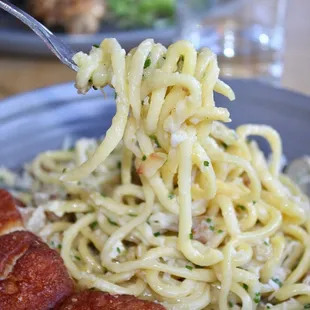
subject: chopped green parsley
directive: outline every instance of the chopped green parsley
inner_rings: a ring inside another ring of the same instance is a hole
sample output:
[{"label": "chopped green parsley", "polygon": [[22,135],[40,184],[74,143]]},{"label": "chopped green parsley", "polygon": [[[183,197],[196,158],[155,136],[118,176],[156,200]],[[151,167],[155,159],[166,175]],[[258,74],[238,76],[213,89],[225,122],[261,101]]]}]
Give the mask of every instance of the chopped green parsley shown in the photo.
[{"label": "chopped green parsley", "polygon": [[145,61],[144,65],[144,69],[148,68],[151,64],[151,59],[148,57]]},{"label": "chopped green parsley", "polygon": [[255,303],[259,303],[261,299],[261,295],[258,291],[256,294],[255,292],[255,295],[253,299],[253,300]]},{"label": "chopped green parsley", "polygon": [[94,229],[98,226],[98,222],[96,221],[92,223],[91,222],[90,226],[93,230]]},{"label": "chopped green parsley", "polygon": [[107,218],[108,222],[112,225],[114,226],[118,226],[118,224],[114,221],[109,218]]},{"label": "chopped green parsley", "polygon": [[241,205],[237,205],[237,208],[242,209],[240,210],[245,211],[246,210],[245,206]]},{"label": "chopped green parsley", "polygon": [[137,214],[128,213],[130,214],[127,214],[131,217],[137,217]]},{"label": "chopped green parsley", "polygon": [[282,287],[283,284],[282,283],[278,278],[272,278],[272,281],[276,283],[276,285],[277,283],[279,287]]},{"label": "chopped green parsley", "polygon": [[151,140],[153,140],[157,147],[160,148],[161,147],[158,140],[156,135],[151,135],[149,136]]},{"label": "chopped green parsley", "polygon": [[176,196],[175,195],[171,193],[171,194],[168,195],[169,200],[170,199],[172,199]]}]

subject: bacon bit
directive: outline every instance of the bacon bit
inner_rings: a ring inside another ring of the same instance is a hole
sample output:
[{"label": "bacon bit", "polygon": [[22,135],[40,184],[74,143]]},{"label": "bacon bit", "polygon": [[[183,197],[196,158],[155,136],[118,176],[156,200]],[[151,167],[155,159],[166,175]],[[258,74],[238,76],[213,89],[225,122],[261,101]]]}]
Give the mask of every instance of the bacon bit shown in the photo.
[{"label": "bacon bit", "polygon": [[136,171],[138,175],[144,174],[143,173],[143,165],[141,164],[137,169]]},{"label": "bacon bit", "polygon": [[26,204],[22,201],[19,199],[15,197],[13,197],[14,199],[15,205],[16,205],[20,207],[25,208],[26,206]]},{"label": "bacon bit", "polygon": [[42,164],[41,167],[43,171],[48,173],[52,171],[51,170],[49,167],[44,166],[44,164]]},{"label": "bacon bit", "polygon": [[182,88],[183,92],[184,91],[187,96],[191,95],[190,94],[189,90],[187,88],[183,87]]},{"label": "bacon bit", "polygon": [[193,239],[197,240],[204,244],[206,244],[208,241],[208,232],[210,233],[208,228],[209,226],[204,217],[193,218],[193,227],[192,229]]},{"label": "bacon bit", "polygon": [[247,173],[243,173],[243,175],[242,176],[244,185],[248,187],[251,183],[251,181],[248,176]]},{"label": "bacon bit", "polygon": [[204,244],[206,244],[211,247],[217,247],[222,241],[224,237],[225,237],[224,232],[222,229],[218,229],[216,221],[215,223],[211,218],[204,216],[198,216],[200,217],[195,217],[193,220],[193,227],[192,229],[193,239],[199,241]]},{"label": "bacon bit", "polygon": [[59,195],[53,194],[51,194],[49,198],[49,200],[55,200],[59,198]]},{"label": "bacon bit", "polygon": [[151,155],[150,153],[150,158],[155,160],[160,159],[162,158],[160,157],[162,156],[158,155],[163,153],[152,153]]},{"label": "bacon bit", "polygon": [[141,162],[136,171],[138,175],[144,174],[146,177],[150,177],[154,175],[163,165],[166,161],[168,156],[164,153],[156,152],[158,153],[153,153],[148,156],[145,161],[141,161]]},{"label": "bacon bit", "polygon": [[52,212],[46,211],[45,213],[47,218],[51,221],[54,222],[62,220],[60,219],[62,218],[56,215],[56,214]]}]

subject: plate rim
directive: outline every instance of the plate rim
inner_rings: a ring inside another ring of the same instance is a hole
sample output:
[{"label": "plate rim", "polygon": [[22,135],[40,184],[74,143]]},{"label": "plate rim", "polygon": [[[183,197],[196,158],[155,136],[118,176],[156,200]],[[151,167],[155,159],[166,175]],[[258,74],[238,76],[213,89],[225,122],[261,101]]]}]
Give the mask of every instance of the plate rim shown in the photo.
[{"label": "plate rim", "polygon": [[[74,86],[75,81],[71,81],[62,83],[57,83],[52,85],[44,86],[29,90],[19,93],[11,95],[7,97],[0,99],[0,106],[6,105],[12,101],[21,99],[26,96],[32,95],[38,95],[47,92],[51,90],[56,90],[64,88],[68,88],[69,94],[74,97],[77,96],[86,96],[77,93],[77,89]],[[303,100],[310,100],[310,95],[305,94],[291,89],[286,88],[282,86],[273,85],[266,82],[254,79],[232,78],[222,78],[221,80],[225,81],[229,85],[230,81],[237,82],[248,83],[253,84],[257,84],[260,86],[266,87],[270,89],[288,93],[292,95],[300,97]],[[87,96],[91,95],[93,98],[98,92],[91,90],[86,94]],[[106,87],[105,90],[109,89],[109,87]],[[60,98],[63,96],[59,95],[58,98]],[[310,101],[309,103],[309,109],[310,107]]]},{"label": "plate rim", "polygon": [[[80,98],[83,96],[88,96],[88,98],[94,98],[104,96],[100,93],[92,89],[85,95],[78,94],[77,90],[74,86],[74,81],[68,81],[70,82],[61,83],[37,88],[20,93],[9,96],[0,100],[0,125],[11,118],[17,117],[30,111],[49,104],[49,102],[59,102],[63,101],[65,103]],[[231,82],[241,84],[241,83],[248,84],[248,87],[245,85],[244,89],[251,87],[263,88],[270,92],[280,92],[281,96],[294,96],[295,100],[291,103],[287,101],[284,103],[286,107],[296,107],[300,110],[305,110],[310,113],[310,96],[305,94],[278,86],[272,85],[263,81],[253,79],[231,78],[223,79],[229,86]],[[115,92],[109,87],[105,87],[104,91],[107,99],[111,98]],[[309,101],[309,105],[305,103]],[[235,99],[238,100],[238,95]],[[236,104],[233,101],[232,104]]]},{"label": "plate rim", "polygon": [[[76,119],[81,113],[74,116],[71,112],[67,115],[66,112],[61,117],[58,110],[69,111],[71,105],[79,109],[80,103],[84,103],[82,109],[86,114],[87,119],[91,119],[88,115],[92,115],[87,107],[87,101],[96,107],[94,111],[101,111],[103,118],[107,121],[104,111],[106,109],[111,110],[112,106],[115,111],[114,91],[110,88],[106,89],[106,100],[100,92],[91,89],[87,96],[83,96],[79,95],[73,85],[73,81],[69,82],[43,87],[8,97],[0,101],[0,130],[3,134],[0,137],[6,143],[10,135],[17,136],[20,130],[20,126],[28,126],[25,130],[25,134],[30,133],[36,135],[32,128],[31,123],[37,115],[39,123],[47,121],[47,125],[43,125],[42,131],[53,128],[52,134],[55,134],[54,126],[56,129],[60,123],[66,126],[68,117],[69,121],[68,126],[71,128]],[[239,79],[226,80],[236,91],[239,102],[231,103],[222,96],[219,102],[219,106],[230,107],[233,121],[229,127],[235,127],[245,123],[262,124],[269,124],[279,132],[282,137],[290,137],[287,143],[283,143],[284,150],[290,150],[289,145],[292,138],[289,127],[282,122],[288,120],[290,116],[292,121],[296,126],[291,129],[295,133],[294,140],[299,133],[307,139],[310,128],[310,97],[299,93],[277,87],[258,81]],[[303,144],[294,151],[286,151],[285,154],[291,159],[297,157],[293,154],[302,154],[309,153],[307,144]],[[23,157],[28,156],[31,151],[27,151],[24,155],[23,151],[16,160],[18,162],[26,162]],[[9,166],[16,166],[13,159],[7,160]],[[114,115],[112,111],[108,117],[110,122]],[[263,112],[256,116],[257,109]],[[10,130],[12,125],[13,130],[11,133],[6,130]],[[250,104],[252,99],[255,104]],[[270,97],[270,106],[269,104],[268,97]],[[275,122],[271,117],[275,117]]]}]

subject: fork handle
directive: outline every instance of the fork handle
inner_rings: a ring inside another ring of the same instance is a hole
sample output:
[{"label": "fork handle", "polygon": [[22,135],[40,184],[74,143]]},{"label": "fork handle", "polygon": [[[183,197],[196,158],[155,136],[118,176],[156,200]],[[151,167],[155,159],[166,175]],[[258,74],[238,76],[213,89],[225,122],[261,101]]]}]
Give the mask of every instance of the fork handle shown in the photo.
[{"label": "fork handle", "polygon": [[69,46],[64,43],[58,38],[47,28],[42,24],[30,15],[6,0],[0,0],[0,8],[1,8],[17,18],[25,24],[35,32],[44,42],[47,46],[60,60],[63,63],[73,70],[78,72],[78,67],[74,64],[72,58],[75,53]]}]

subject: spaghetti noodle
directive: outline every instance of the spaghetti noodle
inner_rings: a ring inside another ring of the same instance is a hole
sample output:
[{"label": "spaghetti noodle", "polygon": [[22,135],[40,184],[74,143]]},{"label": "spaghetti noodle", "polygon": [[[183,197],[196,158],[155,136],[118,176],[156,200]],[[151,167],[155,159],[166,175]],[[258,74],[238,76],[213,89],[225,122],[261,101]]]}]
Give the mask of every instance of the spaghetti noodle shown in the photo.
[{"label": "spaghetti noodle", "polygon": [[[227,109],[215,106],[213,95],[214,91],[234,100],[234,92],[220,79],[216,56],[207,48],[198,52],[186,41],[175,42],[168,49],[147,39],[127,54],[115,39],[105,39],[98,48],[94,46],[89,55],[79,52],[74,59],[80,69],[77,75],[76,86],[81,93],[87,92],[91,87],[100,88],[110,85],[115,89],[117,111],[103,141],[84,139],[78,140],[73,148],[39,154],[33,162],[26,167],[32,186],[32,194],[18,194],[29,206],[22,210],[27,219],[28,229],[34,231],[53,247],[58,248],[67,268],[79,286],[98,289],[112,293],[131,294],[161,303],[168,309],[301,309],[310,305],[310,283],[308,273],[310,262],[310,225],[308,200],[290,180],[281,173],[282,142],[277,132],[268,126],[258,125],[242,125],[234,131],[223,125],[231,120]],[[272,152],[272,160],[268,162],[256,142],[248,140],[250,136],[261,136],[269,142]]]}]

